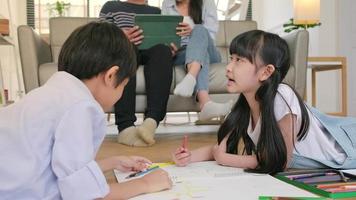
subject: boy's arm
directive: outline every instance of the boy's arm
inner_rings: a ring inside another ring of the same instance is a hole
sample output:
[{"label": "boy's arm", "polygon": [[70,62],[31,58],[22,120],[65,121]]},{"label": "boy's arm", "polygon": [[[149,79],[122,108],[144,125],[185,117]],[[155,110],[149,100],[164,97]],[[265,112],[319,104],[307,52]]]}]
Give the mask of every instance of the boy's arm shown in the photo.
[{"label": "boy's arm", "polygon": [[97,162],[102,171],[104,172],[114,169],[115,165],[115,161],[114,157],[108,157],[110,158],[106,158],[101,160],[97,160]]},{"label": "boy's arm", "polygon": [[[100,197],[103,197],[108,194],[109,188],[104,175],[98,164],[94,161],[95,153],[99,145],[99,132],[105,132],[106,122],[105,117],[99,107],[90,101],[81,101],[81,102],[74,104],[65,111],[59,121],[54,132],[54,138],[52,150],[51,165],[53,172],[57,179],[57,183],[60,194],[63,199],[92,199]],[[93,127],[97,128],[95,131]]]},{"label": "boy's arm", "polygon": [[105,200],[116,199],[128,199],[135,196],[146,193],[148,193],[147,188],[148,185],[141,179],[134,179],[134,180],[122,183],[118,183],[112,184],[109,185],[110,189],[110,193],[104,198]]},{"label": "boy's arm", "polygon": [[145,169],[150,165],[153,163],[149,160],[143,157],[137,156],[113,156],[100,160],[97,161],[97,162],[102,171],[106,171],[116,169],[124,172],[131,171],[140,171]]},{"label": "boy's arm", "polygon": [[114,199],[128,199],[135,196],[142,194],[160,191],[166,189],[170,189],[172,186],[172,182],[169,177],[167,172],[163,170],[159,169],[158,169],[140,178],[134,179],[133,180],[121,183],[117,183],[113,184],[110,185],[110,193],[104,198],[105,200]]}]

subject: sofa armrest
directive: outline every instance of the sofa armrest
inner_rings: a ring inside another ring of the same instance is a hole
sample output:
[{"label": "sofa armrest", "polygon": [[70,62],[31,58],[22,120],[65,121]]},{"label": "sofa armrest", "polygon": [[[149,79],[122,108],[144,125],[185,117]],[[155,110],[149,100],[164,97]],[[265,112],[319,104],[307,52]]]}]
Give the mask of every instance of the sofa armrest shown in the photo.
[{"label": "sofa armrest", "polygon": [[50,48],[49,44],[44,41],[32,28],[26,25],[22,25],[18,27],[18,39],[20,56],[25,89],[26,93],[33,89],[39,87],[39,66],[44,63],[51,62],[52,57]]},{"label": "sofa armrest", "polygon": [[309,35],[307,31],[305,30],[299,30],[294,32],[283,37],[286,41],[288,44],[290,52],[291,60],[290,59],[291,63],[295,68],[294,76],[294,83],[293,85],[295,89],[301,97],[304,97],[305,93],[306,86],[307,66],[308,49],[309,39]]}]

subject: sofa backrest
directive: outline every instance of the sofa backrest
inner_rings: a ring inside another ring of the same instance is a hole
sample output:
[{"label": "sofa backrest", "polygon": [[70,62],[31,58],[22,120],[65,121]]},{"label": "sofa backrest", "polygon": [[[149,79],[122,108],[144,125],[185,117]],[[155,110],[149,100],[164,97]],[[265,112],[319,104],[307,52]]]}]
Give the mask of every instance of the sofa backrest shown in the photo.
[{"label": "sofa backrest", "polygon": [[50,18],[49,22],[50,34],[50,42],[52,54],[52,58],[54,62],[58,62],[58,58],[61,48],[65,41],[74,30],[80,26],[84,25],[92,21],[96,21],[99,19],[97,18],[75,17],[57,17],[53,18]]},{"label": "sofa backrest", "polygon": [[[60,50],[64,42],[73,30],[80,26],[92,21],[98,20],[98,18],[72,17],[60,17],[50,19],[50,44],[44,41],[31,27],[24,25],[18,27],[18,36],[20,55],[25,86],[25,91],[27,92],[42,85],[57,69],[54,63],[57,62]],[[298,30],[282,37],[287,41],[289,47],[291,58],[291,67],[284,81],[293,86],[301,96],[303,96],[306,84],[306,75],[309,37],[307,30]],[[227,63],[228,53],[228,47],[232,39],[237,35],[243,32],[257,28],[256,22],[252,21],[220,21],[220,28],[217,36],[216,43],[221,53],[224,62]]]},{"label": "sofa backrest", "polygon": [[229,46],[232,40],[238,35],[244,32],[257,29],[257,23],[254,21],[219,21],[219,30],[217,34],[216,43],[217,48],[220,52],[222,58],[222,62],[226,63],[228,62],[229,52]]},{"label": "sofa backrest", "polygon": [[[50,41],[53,61],[57,63],[59,53],[62,45],[72,32],[78,27],[92,21],[96,21],[99,19],[97,18],[73,17],[56,17],[50,19],[49,23],[50,31]],[[219,21],[219,29],[216,40],[216,44],[221,54],[223,62],[227,62],[228,54],[228,48],[230,43],[234,37],[241,33],[251,30],[257,29],[257,23],[254,21]]]}]

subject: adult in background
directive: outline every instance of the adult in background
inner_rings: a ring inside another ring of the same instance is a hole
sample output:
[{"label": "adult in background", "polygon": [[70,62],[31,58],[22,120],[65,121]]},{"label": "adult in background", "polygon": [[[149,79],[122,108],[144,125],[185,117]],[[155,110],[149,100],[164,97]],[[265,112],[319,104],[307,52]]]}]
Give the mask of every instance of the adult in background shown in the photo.
[{"label": "adult in background", "polygon": [[201,111],[198,116],[202,120],[206,120],[215,117],[224,116],[231,110],[232,102],[218,103],[211,100],[209,96],[209,64],[214,63],[221,62],[221,57],[215,45],[215,40],[218,29],[217,9],[214,0],[164,0],[162,6],[162,14],[171,15],[180,15],[184,16],[184,21],[177,28],[177,34],[182,36],[181,47],[177,53],[174,62],[177,65],[183,65],[186,67],[187,73],[183,80],[174,88],[174,94],[182,96],[189,97],[196,93],[196,98],[199,103]]},{"label": "adult in background", "polygon": [[[137,119],[135,115],[136,93],[136,77],[131,78],[125,89],[122,97],[115,105],[115,122],[119,131],[118,142],[124,144],[134,146],[147,146],[155,144],[154,135],[160,121],[163,120],[166,114],[166,110],[172,78],[172,66],[173,64],[171,48],[162,44],[158,44],[146,50],[140,50],[136,49],[137,59],[138,65],[144,65],[144,71],[147,100],[147,104],[142,125],[135,127],[134,123]],[[100,15],[101,20],[113,23],[123,30],[129,40],[136,46],[140,44],[144,38],[144,34],[140,28],[134,25],[134,20],[135,14],[159,14],[162,12],[159,8],[146,5],[145,0],[129,0],[125,2],[117,1],[109,1],[105,3],[101,10]]]}]

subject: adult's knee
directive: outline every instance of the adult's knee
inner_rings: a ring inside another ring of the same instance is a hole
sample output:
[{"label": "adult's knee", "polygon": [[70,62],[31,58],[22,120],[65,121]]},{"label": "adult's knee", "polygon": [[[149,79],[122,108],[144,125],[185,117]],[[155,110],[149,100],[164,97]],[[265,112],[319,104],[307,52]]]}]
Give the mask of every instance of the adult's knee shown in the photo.
[{"label": "adult's knee", "polygon": [[170,47],[166,46],[168,45],[160,44],[158,44],[150,48],[150,53],[152,57],[152,55],[155,56],[159,56],[163,58],[165,57],[172,58],[172,53]]},{"label": "adult's knee", "polygon": [[192,30],[191,35],[193,36],[197,36],[201,37],[208,36],[209,34],[208,30],[207,29],[207,28],[200,24],[196,24]]}]

